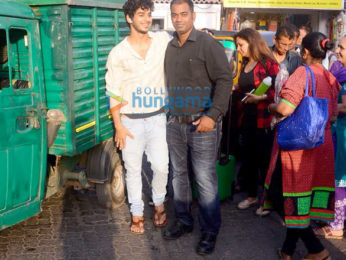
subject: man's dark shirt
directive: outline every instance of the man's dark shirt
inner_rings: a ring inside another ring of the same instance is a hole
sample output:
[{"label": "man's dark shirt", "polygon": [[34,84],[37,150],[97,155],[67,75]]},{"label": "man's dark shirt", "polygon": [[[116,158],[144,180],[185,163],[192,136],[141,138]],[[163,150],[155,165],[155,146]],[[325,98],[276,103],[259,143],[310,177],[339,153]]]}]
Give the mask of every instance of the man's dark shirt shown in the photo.
[{"label": "man's dark shirt", "polygon": [[169,100],[167,107],[171,115],[182,116],[203,113],[212,118],[216,121],[220,115],[224,115],[227,110],[232,87],[232,74],[225,53],[224,47],[208,34],[198,31],[194,27],[183,46],[179,47],[177,32],[174,33],[174,37],[168,45],[165,57],[165,70]]},{"label": "man's dark shirt", "polygon": [[[289,75],[293,74],[298,67],[302,65],[302,60],[299,54],[290,50],[288,51],[287,51],[285,59],[280,63],[280,65],[283,64],[286,66],[287,70],[289,73]],[[273,51],[275,47],[274,45],[273,49]]]}]

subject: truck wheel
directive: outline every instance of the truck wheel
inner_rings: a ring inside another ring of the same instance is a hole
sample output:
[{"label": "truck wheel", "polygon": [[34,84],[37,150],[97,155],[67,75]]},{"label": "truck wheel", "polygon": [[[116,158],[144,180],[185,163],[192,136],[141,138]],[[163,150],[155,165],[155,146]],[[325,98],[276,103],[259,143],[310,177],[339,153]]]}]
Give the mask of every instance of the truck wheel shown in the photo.
[{"label": "truck wheel", "polygon": [[106,170],[110,173],[109,177],[109,181],[102,183],[96,183],[96,192],[99,203],[103,206],[110,209],[114,209],[120,207],[125,201],[125,188],[124,175],[123,169],[119,155],[116,150],[111,139],[104,144],[102,154],[99,163],[104,165],[100,165],[100,170]]}]

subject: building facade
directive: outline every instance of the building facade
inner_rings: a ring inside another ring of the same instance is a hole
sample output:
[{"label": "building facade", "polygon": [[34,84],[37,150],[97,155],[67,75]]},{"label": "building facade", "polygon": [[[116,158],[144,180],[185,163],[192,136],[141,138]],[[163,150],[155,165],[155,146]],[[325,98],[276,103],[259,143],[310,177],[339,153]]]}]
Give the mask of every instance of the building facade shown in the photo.
[{"label": "building facade", "polygon": [[[222,2],[219,0],[193,0],[194,4],[194,10],[196,14],[195,26],[197,29],[206,28],[217,30],[219,30],[221,25],[221,18]],[[155,30],[174,30],[173,26],[171,22],[170,9],[170,4],[171,0],[154,0],[154,10],[152,14],[153,20],[153,24],[152,28],[155,32]]]}]

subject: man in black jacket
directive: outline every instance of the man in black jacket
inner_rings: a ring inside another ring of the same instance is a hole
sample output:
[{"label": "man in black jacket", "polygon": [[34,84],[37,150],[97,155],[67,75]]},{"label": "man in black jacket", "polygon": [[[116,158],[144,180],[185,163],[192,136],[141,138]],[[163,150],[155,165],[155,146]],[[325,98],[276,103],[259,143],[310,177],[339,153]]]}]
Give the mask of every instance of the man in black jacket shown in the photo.
[{"label": "man in black jacket", "polygon": [[193,10],[193,4],[191,0],[172,0],[171,5],[171,12],[172,22],[176,30],[174,37],[167,47],[165,59],[165,70],[168,96],[166,105],[169,110],[169,116],[167,126],[167,137],[173,174],[174,203],[177,220],[174,225],[165,231],[162,236],[167,239],[176,239],[185,233],[191,232],[193,228],[193,220],[191,214],[192,193],[188,170],[188,158],[190,159],[199,194],[199,219],[202,235],[197,247],[197,254],[209,254],[214,250],[216,239],[221,223],[216,168],[217,152],[220,139],[222,117],[227,109],[232,86],[232,78],[227,59],[223,47],[217,41],[207,34],[196,30],[193,25],[195,17]]}]

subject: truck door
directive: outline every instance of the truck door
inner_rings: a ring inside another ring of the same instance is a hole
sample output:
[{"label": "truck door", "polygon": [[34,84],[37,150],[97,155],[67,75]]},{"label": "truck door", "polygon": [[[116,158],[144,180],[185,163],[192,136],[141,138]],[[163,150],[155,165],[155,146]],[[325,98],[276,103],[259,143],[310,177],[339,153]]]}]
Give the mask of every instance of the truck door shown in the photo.
[{"label": "truck door", "polygon": [[46,125],[44,120],[45,106],[45,101],[43,87],[43,79],[39,28],[37,20],[33,20],[5,17],[0,17],[0,230],[26,219],[39,212],[43,196],[46,172],[47,151],[46,144]]}]

